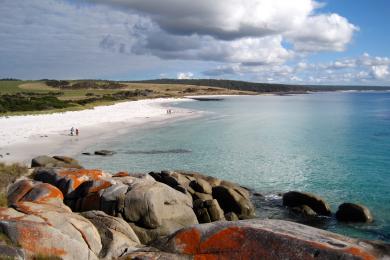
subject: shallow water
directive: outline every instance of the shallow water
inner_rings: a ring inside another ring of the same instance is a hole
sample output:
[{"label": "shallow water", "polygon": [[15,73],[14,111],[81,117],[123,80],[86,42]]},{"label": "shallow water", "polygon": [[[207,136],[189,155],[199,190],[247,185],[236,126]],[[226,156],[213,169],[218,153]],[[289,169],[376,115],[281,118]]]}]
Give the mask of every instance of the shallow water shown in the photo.
[{"label": "shallow water", "polygon": [[111,157],[79,157],[83,164],[89,167],[97,167],[112,171],[127,170],[131,172],[143,172],[166,169],[177,169],[197,171],[236,182],[260,192],[268,194],[265,199],[257,199],[258,215],[262,217],[290,218],[280,205],[280,198],[272,194],[292,190],[299,190],[313,192],[323,197],[332,205],[333,211],[337,210],[337,205],[347,201],[361,203],[369,207],[376,219],[374,223],[366,225],[351,225],[339,224],[333,219],[324,219],[309,222],[309,224],[352,236],[390,241],[390,93],[337,93],[333,92],[306,95],[276,96],[228,97],[223,101],[178,103],[177,106],[206,112],[203,116],[195,119],[177,121],[169,124],[145,126],[131,131],[127,134],[94,145],[90,150],[105,149],[115,150],[119,153]]}]

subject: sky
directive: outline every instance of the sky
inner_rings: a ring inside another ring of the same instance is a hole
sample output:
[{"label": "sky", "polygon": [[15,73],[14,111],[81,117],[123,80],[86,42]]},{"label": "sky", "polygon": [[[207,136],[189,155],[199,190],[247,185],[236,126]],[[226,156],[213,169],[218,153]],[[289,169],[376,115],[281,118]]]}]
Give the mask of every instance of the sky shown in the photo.
[{"label": "sky", "polygon": [[242,80],[260,82],[298,84],[355,85],[377,85],[390,86],[390,1],[385,0],[217,0],[7,0],[0,0],[0,78],[39,79],[90,79],[135,80],[165,78],[209,78]]}]

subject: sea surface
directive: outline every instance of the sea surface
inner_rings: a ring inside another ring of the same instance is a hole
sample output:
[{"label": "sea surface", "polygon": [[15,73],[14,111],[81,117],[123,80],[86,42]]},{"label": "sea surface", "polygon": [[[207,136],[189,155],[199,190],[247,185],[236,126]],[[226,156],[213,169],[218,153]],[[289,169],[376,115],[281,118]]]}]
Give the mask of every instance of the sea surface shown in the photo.
[{"label": "sea surface", "polygon": [[[129,129],[128,133],[100,142],[89,148],[89,152],[99,149],[113,150],[119,153],[111,157],[78,156],[82,163],[88,167],[96,167],[111,171],[127,170],[131,172],[146,172],[163,169],[196,171],[235,182],[252,189],[264,195],[254,197],[258,216],[262,218],[275,218],[292,219],[325,229],[356,237],[390,241],[390,92],[332,92],[285,96],[251,96],[227,97],[222,101],[202,102],[198,101],[178,103],[174,106],[203,112],[199,118],[177,121],[164,124],[153,124],[134,129]],[[295,190],[312,192],[324,198],[331,204],[334,213],[342,202],[351,202],[365,204],[372,212],[376,221],[370,224],[340,224],[333,218],[316,219],[308,221],[291,214],[282,207],[280,193]]]}]

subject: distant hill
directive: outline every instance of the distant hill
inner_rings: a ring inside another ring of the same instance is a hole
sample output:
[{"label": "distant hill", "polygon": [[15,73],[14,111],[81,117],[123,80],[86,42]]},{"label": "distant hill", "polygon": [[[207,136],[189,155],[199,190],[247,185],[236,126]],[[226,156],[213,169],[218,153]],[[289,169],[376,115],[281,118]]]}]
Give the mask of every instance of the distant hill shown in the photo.
[{"label": "distant hill", "polygon": [[190,85],[199,86],[218,87],[236,90],[245,91],[252,91],[262,93],[273,93],[296,92],[319,91],[326,91],[349,90],[390,90],[390,87],[370,86],[334,86],[312,85],[293,85],[283,84],[261,83],[250,82],[242,81],[228,80],[206,79],[153,79],[155,80],[132,81],[128,81],[134,83],[141,83],[164,84],[171,84]]}]

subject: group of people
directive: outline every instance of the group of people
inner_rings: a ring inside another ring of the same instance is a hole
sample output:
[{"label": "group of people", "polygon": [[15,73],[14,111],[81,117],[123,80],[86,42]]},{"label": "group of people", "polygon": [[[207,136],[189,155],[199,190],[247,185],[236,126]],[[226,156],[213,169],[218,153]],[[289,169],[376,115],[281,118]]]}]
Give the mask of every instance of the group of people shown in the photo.
[{"label": "group of people", "polygon": [[70,130],[70,134],[71,136],[75,135],[78,136],[79,134],[79,130],[77,127],[76,130],[73,126]]},{"label": "group of people", "polygon": [[171,109],[167,109],[166,113],[167,111],[167,114],[172,114],[172,110]]}]

